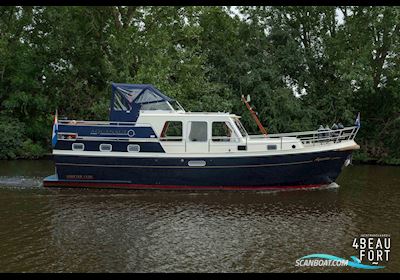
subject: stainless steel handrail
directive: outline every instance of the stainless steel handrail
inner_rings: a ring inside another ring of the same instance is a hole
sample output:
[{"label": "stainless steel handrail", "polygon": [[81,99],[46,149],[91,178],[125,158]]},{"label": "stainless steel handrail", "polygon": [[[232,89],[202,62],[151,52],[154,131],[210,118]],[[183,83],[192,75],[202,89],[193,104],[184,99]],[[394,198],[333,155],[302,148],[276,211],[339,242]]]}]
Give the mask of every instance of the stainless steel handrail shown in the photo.
[{"label": "stainless steel handrail", "polygon": [[[289,139],[284,139],[285,137],[294,138],[301,141],[304,146],[314,145],[322,145],[330,143],[336,143],[348,140],[353,140],[360,129],[356,126],[339,129],[331,130],[320,130],[312,131],[296,132],[273,134],[268,134],[266,138],[265,135],[248,135],[244,138],[223,136],[219,137],[212,137],[208,139],[208,150],[210,150],[210,145],[213,144],[219,145],[220,144],[239,144],[241,143],[247,145],[252,143],[251,140],[258,140],[279,139],[281,148],[282,150],[284,141],[286,143]],[[145,123],[127,122],[105,121],[95,121],[73,120],[59,120],[59,124],[70,125],[97,126],[112,126],[125,127],[128,125],[151,127],[153,125]],[[167,141],[184,143],[186,152],[187,146],[187,139],[182,136],[165,136],[167,137],[145,138],[133,138],[136,140]],[[216,140],[228,140],[226,141],[214,141]],[[114,138],[118,140],[118,137]]]},{"label": "stainless steel handrail", "polygon": [[184,140],[183,136],[162,136],[164,137],[159,137],[159,140],[162,141],[170,141],[179,142],[184,141]]},{"label": "stainless steel handrail", "polygon": [[[220,136],[213,136],[213,138],[212,136],[210,140],[209,138],[209,141],[223,143],[236,143],[240,142],[241,138],[237,137]],[[227,140],[225,141],[215,141],[217,140]]]},{"label": "stainless steel handrail", "polygon": [[96,121],[76,120],[58,120],[58,123],[64,125],[74,125],[93,126],[98,126],[96,125],[102,126],[100,125],[108,126],[112,125],[116,126],[125,125],[123,126],[129,125],[138,126],[136,125],[145,126],[150,126],[151,128],[151,124],[145,123],[128,122],[108,121]]},{"label": "stainless steel handrail", "polygon": [[353,140],[355,137],[360,127],[353,126],[351,127],[347,127],[342,129],[328,130],[321,130],[300,132],[296,132],[275,134],[271,134],[267,135],[267,138],[263,135],[249,135],[247,139],[251,140],[274,138],[280,138],[282,143],[284,137],[292,137],[301,140],[303,144],[312,144],[314,145],[318,143],[322,144],[324,143],[333,142],[335,143],[346,140]]}]

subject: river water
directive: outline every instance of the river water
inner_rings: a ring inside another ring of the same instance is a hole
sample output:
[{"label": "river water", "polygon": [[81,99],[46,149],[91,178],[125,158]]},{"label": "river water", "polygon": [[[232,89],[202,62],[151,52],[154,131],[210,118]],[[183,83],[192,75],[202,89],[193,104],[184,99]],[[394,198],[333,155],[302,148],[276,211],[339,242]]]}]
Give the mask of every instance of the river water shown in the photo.
[{"label": "river water", "polygon": [[[46,189],[41,186],[42,178],[55,172],[53,162],[45,160],[30,161],[0,161],[0,272],[367,272],[400,272],[400,167],[358,165],[346,167],[335,185],[320,189],[272,192],[230,192],[212,191],[202,192],[106,190],[80,189]],[[318,253],[329,254],[350,260],[350,256],[358,256],[358,250],[352,247],[353,240],[363,234],[390,234],[391,246],[388,261],[379,262],[386,267],[375,271],[349,267],[312,267],[296,266],[296,260],[306,255]]]}]

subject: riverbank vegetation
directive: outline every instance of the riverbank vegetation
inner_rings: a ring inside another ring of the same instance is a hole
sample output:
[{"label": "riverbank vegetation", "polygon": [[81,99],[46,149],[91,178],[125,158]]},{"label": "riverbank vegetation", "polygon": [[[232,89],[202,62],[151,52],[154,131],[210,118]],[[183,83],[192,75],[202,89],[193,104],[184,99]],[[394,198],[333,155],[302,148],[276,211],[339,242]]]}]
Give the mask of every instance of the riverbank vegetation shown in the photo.
[{"label": "riverbank vegetation", "polygon": [[320,124],[330,126],[334,123],[353,125],[357,113],[361,111],[361,129],[356,139],[362,149],[355,154],[357,160],[393,164],[400,164],[400,62],[400,7],[269,7],[4,7],[0,8],[0,158],[36,158],[51,150],[51,132],[55,109],[61,115],[72,119],[107,120],[112,82],[135,83],[151,83],[170,96],[179,100],[187,111],[229,111],[243,116],[243,121],[249,132],[256,133],[257,128],[240,99],[241,95],[250,95],[262,122],[270,133],[318,129]]}]

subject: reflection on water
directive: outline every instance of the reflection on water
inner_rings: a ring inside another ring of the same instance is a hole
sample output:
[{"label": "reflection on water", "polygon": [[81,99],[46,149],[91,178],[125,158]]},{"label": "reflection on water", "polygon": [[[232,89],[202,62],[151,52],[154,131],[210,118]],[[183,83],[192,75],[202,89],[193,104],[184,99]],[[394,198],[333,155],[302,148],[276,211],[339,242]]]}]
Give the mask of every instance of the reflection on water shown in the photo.
[{"label": "reflection on water", "polygon": [[342,271],[357,272],[361,269],[329,267],[315,268],[295,267],[295,260],[307,254],[324,253],[336,255],[347,259],[358,252],[351,246],[354,237],[364,233],[391,233],[392,248],[385,272],[400,270],[399,237],[400,167],[354,166],[346,168],[338,181],[340,186],[323,189],[276,192],[221,192],[217,191],[201,192],[103,190],[73,189],[44,189],[41,185],[41,178],[53,172],[53,163],[46,161],[22,162],[0,162],[0,249],[0,271],[63,271],[84,272],[88,271],[133,272],[201,272],[212,271],[219,272]]}]

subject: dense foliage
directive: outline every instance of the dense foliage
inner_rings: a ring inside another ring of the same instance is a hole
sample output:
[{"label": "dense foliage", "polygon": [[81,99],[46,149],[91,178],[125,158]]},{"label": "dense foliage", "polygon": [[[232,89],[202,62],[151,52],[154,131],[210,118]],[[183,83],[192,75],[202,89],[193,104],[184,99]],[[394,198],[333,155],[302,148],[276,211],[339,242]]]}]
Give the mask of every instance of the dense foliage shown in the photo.
[{"label": "dense foliage", "polygon": [[60,114],[69,118],[99,120],[108,118],[110,82],[151,83],[172,97],[177,98],[187,111],[229,111],[243,116],[245,125],[250,132],[257,132],[257,128],[239,97],[249,93],[262,121],[270,132],[284,132],[315,129],[321,124],[326,125],[341,122],[345,125],[353,125],[357,112],[361,112],[362,127],[357,139],[362,148],[357,155],[359,159],[390,163],[400,163],[400,82],[399,78],[400,70],[400,7],[236,7],[131,7],[18,7],[0,7],[0,158],[37,157],[50,150],[52,120],[56,107]]}]

